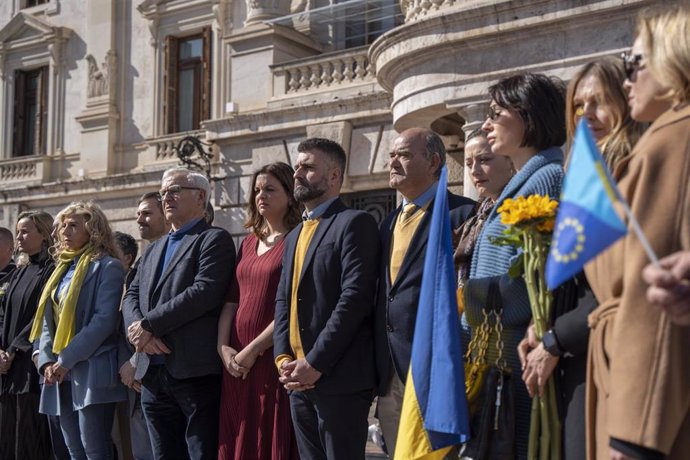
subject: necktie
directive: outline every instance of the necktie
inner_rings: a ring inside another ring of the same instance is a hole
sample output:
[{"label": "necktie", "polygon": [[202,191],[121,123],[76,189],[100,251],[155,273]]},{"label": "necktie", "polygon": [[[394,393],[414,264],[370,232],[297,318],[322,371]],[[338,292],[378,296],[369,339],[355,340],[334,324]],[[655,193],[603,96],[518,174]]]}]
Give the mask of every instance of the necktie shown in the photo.
[{"label": "necktie", "polygon": [[405,255],[414,235],[420,220],[415,218],[423,214],[416,212],[421,208],[410,202],[404,206],[402,211],[399,216],[394,228],[391,248],[390,261],[390,276],[391,282],[395,281],[399,270],[402,265]]},{"label": "necktie", "polygon": [[410,202],[403,207],[401,218],[401,223],[404,223],[408,221],[414,214],[418,208],[414,203]]}]

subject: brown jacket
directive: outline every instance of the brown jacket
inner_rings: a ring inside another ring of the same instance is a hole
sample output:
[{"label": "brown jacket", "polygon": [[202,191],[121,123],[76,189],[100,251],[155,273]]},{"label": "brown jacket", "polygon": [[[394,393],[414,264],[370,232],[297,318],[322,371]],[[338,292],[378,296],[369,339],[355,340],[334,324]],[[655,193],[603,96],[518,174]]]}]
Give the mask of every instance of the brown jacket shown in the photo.
[{"label": "brown jacket", "polygon": [[[640,274],[649,261],[638,238],[629,224],[629,233],[586,267],[586,274],[600,305],[589,317],[591,331],[590,337],[587,390],[588,459],[609,459],[608,444],[611,437],[662,452],[670,459],[690,459],[690,327],[674,326],[666,314],[646,301],[646,286]],[[639,141],[630,157],[616,171],[620,189],[656,253],[660,258],[679,250],[690,250],[690,105],[680,109],[667,111],[657,119]]]}]

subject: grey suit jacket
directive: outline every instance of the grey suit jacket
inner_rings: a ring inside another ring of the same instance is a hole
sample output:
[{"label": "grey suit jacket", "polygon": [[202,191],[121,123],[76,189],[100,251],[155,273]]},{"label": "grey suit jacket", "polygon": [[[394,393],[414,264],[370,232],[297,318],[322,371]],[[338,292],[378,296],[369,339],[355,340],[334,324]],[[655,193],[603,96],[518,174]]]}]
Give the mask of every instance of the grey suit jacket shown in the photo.
[{"label": "grey suit jacket", "polygon": [[223,302],[234,272],[235,260],[235,247],[231,237],[225,230],[209,226],[202,220],[184,236],[163,273],[156,279],[157,273],[164,257],[168,238],[164,237],[153,243],[143,255],[136,274],[125,296],[122,307],[126,329],[134,322],[145,318],[149,320],[155,336],[160,337],[172,351],[165,358],[165,365],[173,378],[182,379],[221,373],[221,363],[216,350],[217,340],[217,324]]},{"label": "grey suit jacket", "polygon": [[[69,370],[69,381],[65,381],[60,385],[71,385],[73,410],[79,410],[88,405],[126,400],[126,387],[121,384],[118,373],[117,346],[118,340],[117,327],[120,320],[119,309],[124,273],[121,262],[113,257],[106,256],[90,263],[87,274],[82,285],[76,307],[75,334],[65,349],[57,357],[52,350],[55,330],[52,306],[46,305],[42,333],[40,339],[38,365],[41,370],[47,364],[56,362]],[[43,385],[39,409],[41,413],[52,415],[60,415],[60,400],[58,392],[58,385]]]}]

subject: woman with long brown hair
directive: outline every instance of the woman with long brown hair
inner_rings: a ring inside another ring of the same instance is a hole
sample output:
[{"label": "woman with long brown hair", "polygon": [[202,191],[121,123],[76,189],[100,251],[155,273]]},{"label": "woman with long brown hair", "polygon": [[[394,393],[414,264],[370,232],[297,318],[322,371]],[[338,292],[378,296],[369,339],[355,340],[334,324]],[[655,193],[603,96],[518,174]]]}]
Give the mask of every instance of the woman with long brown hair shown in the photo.
[{"label": "woman with long brown hair", "polygon": [[255,459],[286,460],[298,458],[290,417],[290,410],[287,392],[279,382],[271,352],[276,293],[281,271],[285,235],[301,221],[300,208],[293,196],[294,181],[292,168],[284,163],[272,163],[261,168],[253,174],[245,228],[250,230],[239,251],[235,277],[219,321],[218,332],[218,351],[225,367],[221,399],[219,445],[219,459]]}]

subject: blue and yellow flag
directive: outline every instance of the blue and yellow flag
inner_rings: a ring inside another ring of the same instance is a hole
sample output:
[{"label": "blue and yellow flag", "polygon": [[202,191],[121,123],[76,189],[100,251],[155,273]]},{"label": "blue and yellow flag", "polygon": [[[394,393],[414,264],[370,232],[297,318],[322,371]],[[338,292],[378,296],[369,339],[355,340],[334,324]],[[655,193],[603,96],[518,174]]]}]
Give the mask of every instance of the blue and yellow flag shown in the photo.
[{"label": "blue and yellow flag", "polygon": [[614,210],[613,203],[620,200],[620,195],[604,161],[584,120],[581,120],[577,127],[569,165],[566,173],[545,274],[548,288],[552,290],[581,271],[584,265],[614,242],[627,233],[627,228]]},{"label": "blue and yellow flag", "polygon": [[452,253],[451,228],[447,190],[447,170],[445,166],[441,173],[432,213],[412,349],[411,362],[405,387],[401,417],[395,453],[395,460],[427,459],[442,459],[453,445],[469,440],[469,419],[465,392],[463,358],[456,294],[456,283]]}]

